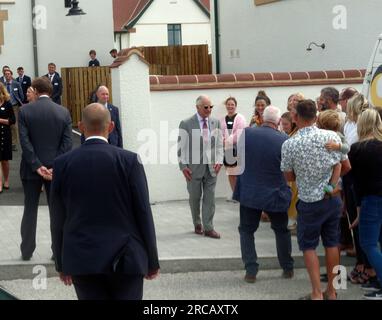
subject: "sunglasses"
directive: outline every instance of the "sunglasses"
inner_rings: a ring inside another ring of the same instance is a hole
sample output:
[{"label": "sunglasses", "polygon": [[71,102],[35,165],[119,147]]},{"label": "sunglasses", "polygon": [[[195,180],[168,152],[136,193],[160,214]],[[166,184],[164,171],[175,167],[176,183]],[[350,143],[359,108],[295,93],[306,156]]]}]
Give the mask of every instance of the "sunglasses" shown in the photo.
[{"label": "sunglasses", "polygon": [[211,109],[215,106],[212,105],[208,106],[207,104],[205,107],[204,105],[204,109],[208,110],[206,109]]}]

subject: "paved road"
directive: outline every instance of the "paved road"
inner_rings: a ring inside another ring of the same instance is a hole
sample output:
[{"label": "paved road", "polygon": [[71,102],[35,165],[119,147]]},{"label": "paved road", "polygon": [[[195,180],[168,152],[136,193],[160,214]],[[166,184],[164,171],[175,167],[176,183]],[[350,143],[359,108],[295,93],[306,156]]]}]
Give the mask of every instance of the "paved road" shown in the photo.
[{"label": "paved road", "polygon": [[[258,281],[254,284],[249,284],[243,281],[243,271],[199,272],[168,274],[162,274],[158,279],[151,281],[146,281],[144,288],[144,299],[147,300],[296,300],[309,292],[310,286],[307,274],[304,269],[296,269],[294,279],[282,279],[280,276],[280,270],[274,270],[260,271],[258,275]],[[21,299],[42,300],[68,300],[77,299],[73,287],[66,287],[56,278],[49,278],[47,282],[47,289],[37,290],[33,289],[32,280],[24,280],[0,281],[0,285],[7,289]],[[346,290],[339,291],[339,300],[357,300],[362,299],[363,291],[358,287],[348,282]]]}]

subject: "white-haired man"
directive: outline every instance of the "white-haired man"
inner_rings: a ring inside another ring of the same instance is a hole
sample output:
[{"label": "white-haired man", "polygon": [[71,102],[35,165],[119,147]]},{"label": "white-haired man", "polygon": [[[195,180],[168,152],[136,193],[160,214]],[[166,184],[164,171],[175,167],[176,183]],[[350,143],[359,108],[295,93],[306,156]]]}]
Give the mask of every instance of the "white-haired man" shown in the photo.
[{"label": "white-haired man", "polygon": [[[280,109],[269,105],[264,111],[263,116],[264,122],[261,127],[251,128],[246,128],[241,136],[238,147],[238,162],[244,169],[238,180],[234,194],[234,199],[240,202],[240,223],[239,228],[242,259],[246,270],[245,281],[251,283],[255,282],[258,269],[257,256],[254,239],[254,234],[258,228],[262,211],[267,213],[271,221],[271,228],[275,231],[278,260],[283,270],[282,277],[287,278],[293,278],[294,261],[291,255],[291,234],[287,227],[288,223],[287,211],[291,201],[291,192],[280,169],[282,143],[288,139],[287,135],[278,131],[281,115]],[[243,163],[248,164],[243,167]]]}]

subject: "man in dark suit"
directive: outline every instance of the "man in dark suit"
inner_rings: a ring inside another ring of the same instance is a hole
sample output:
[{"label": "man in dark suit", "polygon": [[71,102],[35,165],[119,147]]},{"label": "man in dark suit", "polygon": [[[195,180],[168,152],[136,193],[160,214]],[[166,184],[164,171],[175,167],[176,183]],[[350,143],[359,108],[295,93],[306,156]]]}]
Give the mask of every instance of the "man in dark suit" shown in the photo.
[{"label": "man in dark suit", "polygon": [[[109,103],[108,104],[109,98],[109,91],[107,87],[102,85],[97,88],[96,94],[96,99],[98,103],[102,104],[105,108],[109,110],[111,117],[111,119],[114,123],[114,128],[110,134],[109,133],[108,142],[111,144],[118,147],[123,148],[123,144],[121,127],[119,113],[119,109],[115,106]],[[83,134],[81,137],[81,143],[83,143],[85,139]]]},{"label": "man in dark suit", "polygon": [[144,169],[137,154],[109,145],[107,138],[114,126],[108,111],[100,103],[92,103],[84,109],[79,127],[87,139],[81,147],[59,157],[54,161],[51,195],[52,218],[51,227],[54,254],[56,258],[56,269],[65,285],[74,284],[78,299],[104,300],[141,300],[143,295],[143,278],[154,279],[159,273],[159,265],[154,224],[150,206],[148,188]]},{"label": "man in dark suit", "polygon": [[21,85],[13,79],[13,72],[9,69],[5,69],[4,73],[4,77],[5,85],[10,96],[10,100],[12,104],[13,108],[13,113],[14,111],[16,121],[14,125],[11,126],[12,138],[12,148],[15,152],[17,149],[16,145],[18,141],[18,120],[19,108],[23,103],[24,97]]},{"label": "man in dark suit", "polygon": [[36,243],[36,228],[38,205],[42,184],[44,184],[49,205],[50,182],[44,179],[51,171],[53,164],[53,160],[60,155],[72,149],[72,124],[70,115],[67,109],[52,102],[49,97],[52,92],[52,85],[48,79],[44,77],[33,80],[32,85],[38,97],[37,101],[29,104],[21,108],[19,115],[19,126],[20,142],[22,150],[22,157],[20,167],[20,174],[23,186],[25,199],[24,202],[24,211],[21,226],[21,232],[22,242],[20,247],[23,260],[30,260],[35,249]]},{"label": "man in dark suit", "polygon": [[27,96],[27,90],[31,85],[31,78],[28,76],[24,74],[24,70],[23,67],[18,67],[17,70],[18,75],[20,76],[16,78],[16,80],[19,84],[20,83],[24,97],[23,103],[28,103]]},{"label": "man in dark suit", "polygon": [[288,136],[278,130],[281,114],[280,110],[273,106],[268,106],[263,113],[264,122],[262,126],[254,128],[246,128],[239,140],[238,149],[238,163],[244,172],[238,178],[233,198],[240,202],[240,223],[239,227],[241,251],[246,273],[244,280],[249,283],[255,283],[259,266],[257,262],[257,255],[255,246],[254,235],[258,228],[262,212],[266,212],[271,220],[271,227],[275,233],[278,260],[283,270],[282,277],[292,279],[294,262],[291,256],[291,234],[287,227],[288,223],[287,211],[289,207],[291,198],[291,192],[280,168],[281,158],[281,149],[283,142],[287,140]]},{"label": "man in dark suit", "polygon": [[63,88],[62,85],[62,80],[58,72],[56,72],[56,65],[53,63],[49,63],[48,66],[48,74],[44,75],[51,81],[53,88],[53,92],[51,98],[55,103],[60,104],[61,104],[61,97]]},{"label": "man in dark suit", "polygon": [[5,70],[10,70],[10,67],[6,65],[5,64],[2,68],[2,74],[3,74],[0,78],[0,83],[1,81],[4,85],[6,83],[5,78]]}]

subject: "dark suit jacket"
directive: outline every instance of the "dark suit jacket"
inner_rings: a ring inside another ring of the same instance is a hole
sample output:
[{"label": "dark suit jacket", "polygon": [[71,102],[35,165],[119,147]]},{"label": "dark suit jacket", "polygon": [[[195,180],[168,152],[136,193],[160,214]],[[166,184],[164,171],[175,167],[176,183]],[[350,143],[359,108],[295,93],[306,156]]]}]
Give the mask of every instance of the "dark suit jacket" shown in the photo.
[{"label": "dark suit jacket", "polygon": [[[119,113],[119,109],[115,106],[111,104],[108,104],[108,109],[111,115],[111,120],[114,122],[115,126],[113,130],[109,135],[108,140],[110,144],[118,147],[123,148],[123,144],[121,127]],[[83,133],[81,136],[81,143],[84,143],[85,139]]]},{"label": "dark suit jacket", "polygon": [[53,162],[56,157],[72,149],[72,123],[70,115],[67,109],[52,102],[50,98],[46,97],[42,97],[35,102],[25,105],[20,108],[19,119],[19,130],[20,142],[22,150],[22,158],[20,166],[20,171],[21,179],[41,179],[36,170],[43,165],[49,168],[53,167]]},{"label": "dark suit jacket", "polygon": [[[55,72],[55,76],[53,78],[52,84],[53,88],[53,92],[51,97],[54,103],[61,104],[61,97],[63,88],[62,85],[62,80],[59,74],[60,73]],[[49,79],[49,74],[44,75]]]},{"label": "dark suit jacket", "polygon": [[119,273],[134,275],[145,275],[150,271],[159,269],[158,257],[154,224],[150,206],[147,183],[144,169],[136,154],[111,145],[100,139],[90,139],[80,147],[57,158],[54,163],[53,178],[51,189],[51,228],[53,248],[57,271],[70,275],[108,274],[113,273],[113,264],[120,255],[120,264],[116,268]]},{"label": "dark suit jacket", "polygon": [[24,75],[22,81],[20,82],[20,78],[18,77],[17,76],[16,81],[20,83],[22,88],[23,93],[24,97],[23,103],[28,103],[27,96],[27,90],[31,85],[31,78],[28,76]]},{"label": "dark suit jacket", "polygon": [[[11,91],[13,96],[20,106],[23,104],[24,98],[23,91],[21,86],[17,81],[13,80],[12,79],[11,87]],[[4,85],[7,89],[7,85],[5,81]]]},{"label": "dark suit jacket", "polygon": [[[243,173],[238,176],[237,182],[233,198],[238,201],[245,207],[262,210],[269,212],[286,212],[289,207],[291,198],[291,192],[280,168],[281,160],[281,148],[283,143],[288,139],[287,135],[267,126],[252,128],[246,128],[240,138],[238,145],[238,162],[244,169]],[[245,163],[241,160],[245,157]]]}]

